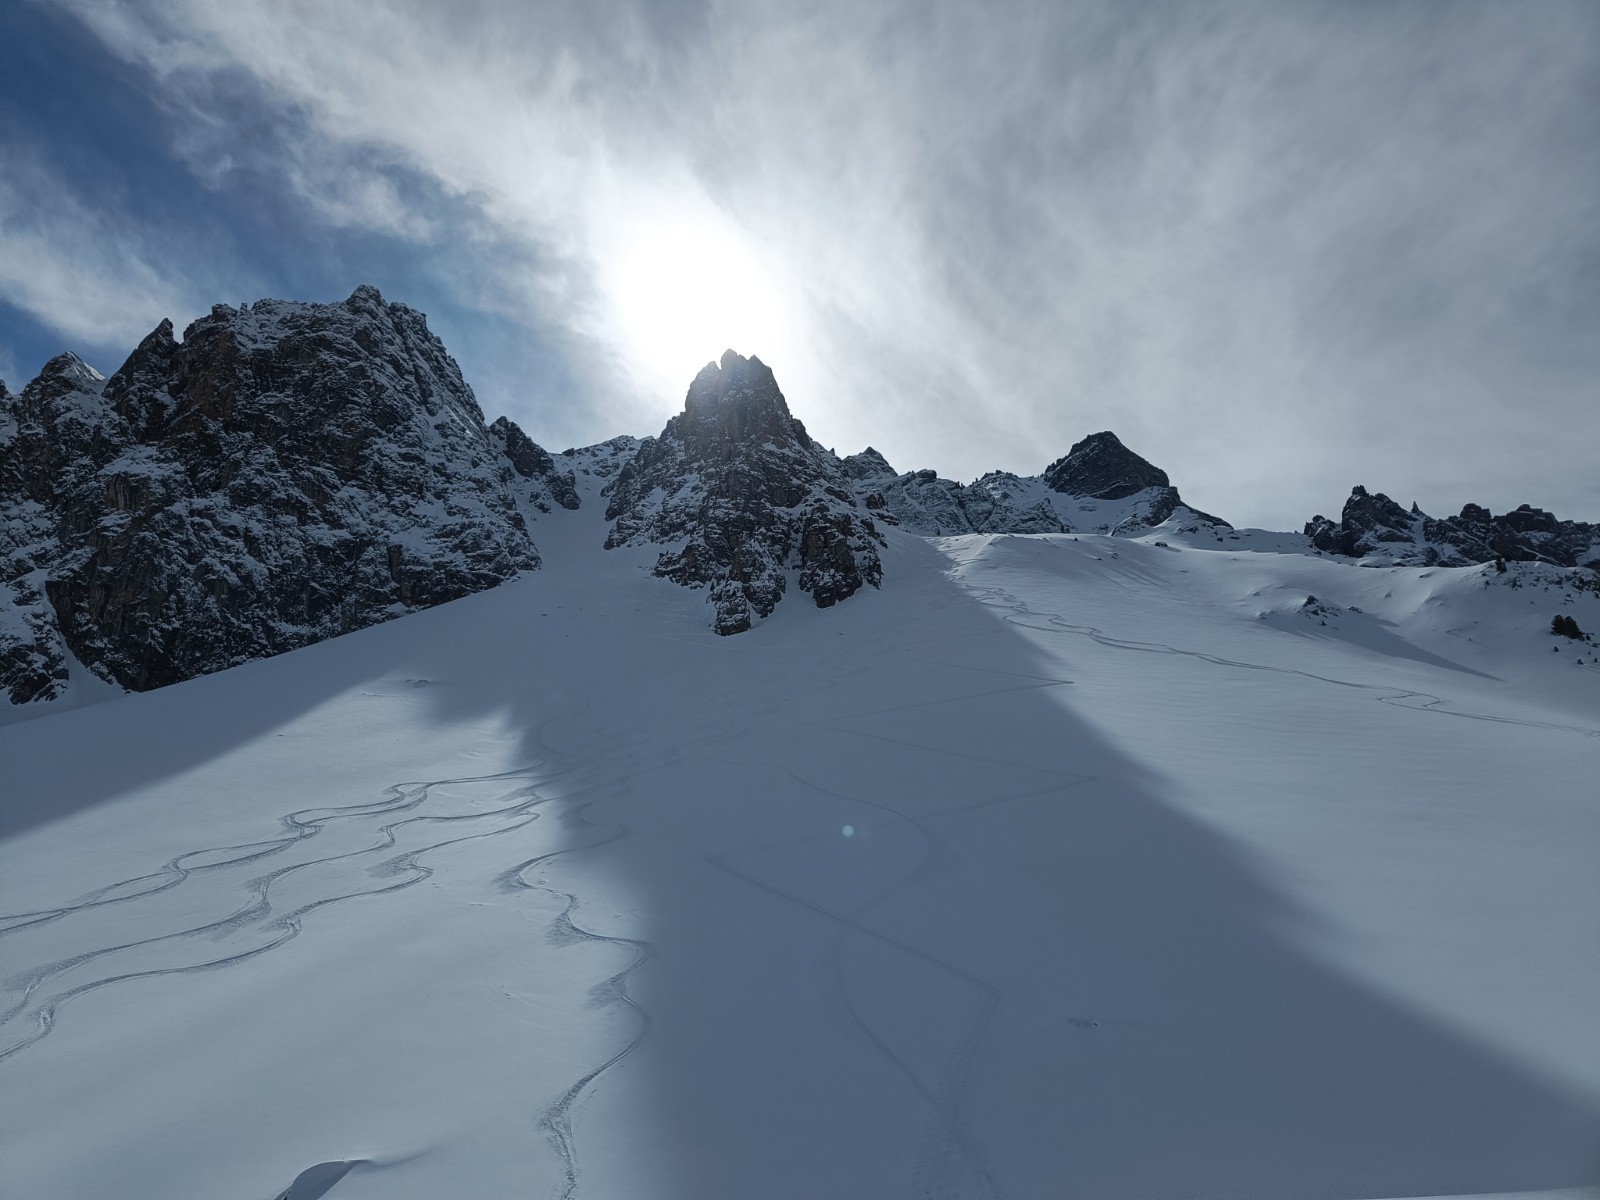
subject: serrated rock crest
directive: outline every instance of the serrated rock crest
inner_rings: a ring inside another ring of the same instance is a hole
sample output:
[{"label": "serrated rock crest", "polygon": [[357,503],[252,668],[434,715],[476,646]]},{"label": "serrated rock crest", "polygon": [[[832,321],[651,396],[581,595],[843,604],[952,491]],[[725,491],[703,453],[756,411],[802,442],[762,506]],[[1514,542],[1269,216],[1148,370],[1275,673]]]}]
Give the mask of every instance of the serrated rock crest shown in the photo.
[{"label": "serrated rock crest", "polygon": [[4,399],[8,417],[0,425],[0,502],[7,508],[4,580],[38,614],[30,647],[0,631],[0,682],[16,700],[58,695],[66,675],[51,660],[62,643],[97,674],[137,691],[261,658],[490,587],[540,563],[524,515],[577,503],[569,479],[509,421],[487,429],[475,397],[422,314],[361,286],[344,302],[321,304],[266,300],[238,308],[219,305],[176,340],[170,322],[160,324],[106,382],[71,355],[54,359],[21,396]]},{"label": "serrated rock crest", "polygon": [[729,350],[718,363],[708,363],[690,385],[683,412],[669,420],[659,437],[645,439],[611,484],[606,517],[613,522],[605,546],[662,545],[654,573],[686,586],[707,589],[718,634],[741,633],[772,613],[786,591],[790,572],[819,607],[827,607],[881,581],[880,534],[871,518],[856,504],[845,469],[834,455],[816,444],[792,415],[770,369],[758,357],[745,358]]}]

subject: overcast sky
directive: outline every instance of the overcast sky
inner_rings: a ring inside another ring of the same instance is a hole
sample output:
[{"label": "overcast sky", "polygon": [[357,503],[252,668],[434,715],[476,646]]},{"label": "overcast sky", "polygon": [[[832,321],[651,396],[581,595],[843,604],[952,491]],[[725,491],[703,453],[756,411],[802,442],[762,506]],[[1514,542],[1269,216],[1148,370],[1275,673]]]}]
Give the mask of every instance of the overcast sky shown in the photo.
[{"label": "overcast sky", "polygon": [[660,429],[699,365],[729,347],[764,358],[814,437],[846,454],[873,443],[901,470],[928,466],[965,481],[992,467],[1033,474],[1084,434],[1107,427],[1170,473],[1189,501],[1237,523],[1286,528],[1337,510],[1355,482],[1442,514],[1475,500],[1499,511],[1524,501],[1600,520],[1600,8],[1593,0],[1183,3],[812,0],[808,3],[287,0],[84,1],[0,6],[0,374],[15,390],[49,355],[70,346],[107,372],[165,315],[181,326],[220,301],[341,298],[361,281],[426,312],[491,416],[507,412],[550,449]]}]

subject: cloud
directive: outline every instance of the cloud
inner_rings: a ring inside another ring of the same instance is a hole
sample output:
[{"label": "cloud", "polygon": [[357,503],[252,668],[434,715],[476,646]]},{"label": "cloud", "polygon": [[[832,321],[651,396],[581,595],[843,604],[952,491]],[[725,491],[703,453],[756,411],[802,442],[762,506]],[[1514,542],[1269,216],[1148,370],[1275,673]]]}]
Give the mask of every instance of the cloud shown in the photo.
[{"label": "cloud", "polygon": [[[689,375],[632,329],[614,279],[639,279],[637,245],[689,229],[710,248],[693,261],[710,278],[720,258],[777,283],[786,300],[759,346],[815,434],[847,451],[872,440],[902,467],[931,465],[966,478],[995,465],[1031,472],[1089,430],[1110,426],[1176,477],[1193,501],[1238,520],[1287,524],[1336,506],[1355,477],[1440,509],[1470,499],[1600,507],[1581,450],[1599,435],[1600,153],[1595,139],[1600,13],[1583,2],[1346,5],[884,2],[542,5],[177,0],[159,8],[72,6],[109,48],[147,72],[182,114],[196,169],[235,170],[227,125],[206,130],[207,92],[246,79],[275,99],[294,137],[249,141],[326,224],[422,241],[466,233],[456,294],[551,338],[584,391],[594,436],[653,427],[677,403]],[[448,228],[397,181],[411,170],[473,214]],[[643,284],[671,305],[671,278]]]},{"label": "cloud", "polygon": [[14,392],[20,391],[28,381],[21,376],[14,350],[8,345],[0,342],[0,383],[7,385],[8,389]]},{"label": "cloud", "polygon": [[101,196],[94,205],[35,160],[20,152],[12,158],[0,183],[0,288],[8,301],[68,337],[78,346],[128,350],[164,317],[182,318],[210,306],[198,298],[217,285],[215,278],[190,280],[182,266],[186,257],[175,241],[161,238],[144,223],[124,217]]}]

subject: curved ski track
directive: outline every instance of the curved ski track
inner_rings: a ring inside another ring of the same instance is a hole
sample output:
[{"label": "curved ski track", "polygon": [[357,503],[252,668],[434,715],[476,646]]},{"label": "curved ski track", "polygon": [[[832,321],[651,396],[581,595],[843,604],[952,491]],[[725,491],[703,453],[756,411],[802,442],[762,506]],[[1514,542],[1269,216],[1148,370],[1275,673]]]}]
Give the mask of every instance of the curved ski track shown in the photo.
[{"label": "curved ski track", "polygon": [[[636,734],[620,739],[602,729],[580,749],[566,748],[514,771],[392,784],[382,800],[297,810],[280,817],[287,834],[280,838],[187,850],[156,870],[97,888],[69,905],[0,916],[0,939],[93,910],[149,898],[208,874],[274,857],[319,835],[333,823],[388,817],[424,808],[437,787],[524,780],[501,807],[442,815],[420,813],[376,826],[376,840],[363,847],[296,862],[247,881],[248,902],[224,917],[178,931],[97,948],[19,973],[5,983],[22,994],[0,1013],[0,1033],[31,1016],[34,1030],[0,1048],[0,1064],[50,1035],[62,1007],[80,995],[135,979],[219,969],[265,954],[297,937],[307,914],[344,900],[398,891],[429,879],[434,870],[418,860],[436,849],[516,831],[535,821],[551,798],[539,789],[579,767],[539,774],[553,758],[577,759],[588,777],[602,764],[637,769],[676,760],[676,750],[637,755],[654,737]],[[972,809],[1025,801],[1084,785],[1094,776],[1064,774],[1059,783],[915,818],[881,801],[836,791],[791,772],[792,779],[807,789],[863,806],[915,832],[924,847],[919,863],[842,914],[765,882],[730,862],[747,853],[810,840],[791,839],[706,857],[710,864],[746,884],[804,908],[836,927],[820,966],[859,1036],[907,1082],[929,1108],[929,1125],[913,1171],[912,1194],[919,1197],[963,1196],[963,1178],[978,1183],[993,1200],[1006,1197],[978,1141],[964,1127],[965,1106],[986,1033],[1004,998],[989,981],[868,925],[868,916],[893,896],[936,873],[958,856],[929,823]],[[931,1084],[871,1027],[851,991],[842,951],[852,935],[875,941],[931,965],[976,994],[938,1081]],[[628,950],[628,963],[594,986],[595,1002],[621,1004],[637,1016],[638,1029],[624,1045],[580,1077],[542,1111],[537,1123],[564,1166],[563,1200],[573,1200],[580,1180],[573,1110],[601,1076],[635,1052],[651,1029],[650,1014],[628,993],[629,981],[656,952],[649,941],[602,934],[578,924],[579,896],[528,880],[527,872],[558,857],[608,844],[631,834],[624,825],[591,842],[541,854],[497,875],[503,890],[540,890],[565,902],[550,931],[555,942],[607,943]],[[1600,730],[1449,709],[1443,696],[1329,677],[1298,669],[1241,661],[1161,643],[1118,638],[1052,613],[1035,611],[1004,588],[957,583],[980,603],[999,610],[1006,623],[1040,632],[1075,634],[1119,650],[1189,656],[1224,667],[1296,675],[1335,686],[1378,692],[1377,701],[1441,715],[1600,736]],[[323,896],[281,912],[273,908],[274,885],[319,864],[374,858],[359,874],[379,885]],[[113,955],[154,945],[195,946],[248,931],[266,935],[266,941],[184,963],[118,971]],[[385,858],[407,826],[495,820],[495,828],[441,839]],[[701,720],[692,737],[674,739],[679,746],[734,739],[747,729],[736,719]],[[833,722],[808,722],[815,727],[927,751],[928,746]],[[1039,680],[983,695],[1061,686],[1073,681],[995,670],[996,675]],[[52,989],[51,981],[94,963],[105,967],[92,978]],[[758,701],[740,706],[730,694],[720,707],[747,713],[775,707]],[[874,710],[883,713],[948,701],[927,701]],[[560,798],[571,799],[599,786],[592,781]],[[590,799],[566,811],[581,821]],[[536,739],[550,750],[543,726]],[[841,722],[875,714],[852,713]],[[585,753],[604,744],[606,754]],[[836,677],[816,686],[836,686]]]},{"label": "curved ski track", "polygon": [[[401,890],[430,878],[434,870],[417,861],[425,854],[443,847],[515,831],[539,817],[535,809],[549,800],[532,785],[511,793],[520,800],[502,808],[449,815],[417,815],[378,826],[376,841],[359,849],[307,859],[247,881],[248,903],[226,916],[172,933],[105,946],[19,973],[6,982],[22,995],[0,1014],[0,1028],[29,1011],[37,1024],[33,1032],[0,1048],[0,1062],[43,1039],[54,1027],[59,1008],[79,995],[128,980],[214,969],[250,959],[282,946],[299,934],[305,915],[343,900]],[[242,848],[229,846],[190,851],[170,861],[165,870],[175,876],[155,888],[119,895],[117,890],[157,876],[145,876],[100,888],[78,903],[44,913],[0,931],[0,937],[85,910],[140,898],[181,885],[197,871],[236,865],[278,853],[317,834],[331,821],[406,812],[424,805],[434,788],[449,785],[494,782],[531,775],[538,766],[508,772],[392,785],[388,802],[297,811],[282,818],[297,834],[265,849],[198,868],[182,866],[184,860]],[[123,951],[164,944],[210,941],[251,929],[268,935],[267,941],[239,950],[178,965],[110,972],[34,999],[53,978]],[[362,873],[372,880],[404,876],[393,882],[322,897],[280,913],[274,909],[272,889],[280,880],[318,865],[378,856]],[[395,845],[400,828],[420,823],[449,824],[498,817],[509,819],[491,830],[439,840],[385,859],[379,856]]]},{"label": "curved ski track", "polygon": [[[1374,698],[1380,703],[1457,718],[1576,733],[1588,737],[1600,737],[1600,730],[1556,722],[1530,720],[1437,707],[1450,702],[1446,697],[1387,685],[1363,683],[1335,678],[1297,669],[1236,660],[1162,643],[1112,637],[1095,626],[1072,623],[1057,614],[1037,612],[1001,587],[972,588],[980,602],[989,607],[1004,610],[1002,620],[1009,624],[1042,632],[1061,632],[1087,637],[1101,645],[1137,652],[1170,654],[1193,658],[1226,667],[1298,676],[1341,687],[1386,693]],[[1043,619],[1047,625],[1031,624],[1025,617]]]},{"label": "curved ski track", "polygon": [[[550,756],[510,771],[390,785],[383,800],[303,809],[281,816],[288,837],[190,850],[170,859],[160,870],[99,887],[66,906],[0,916],[0,938],[82,913],[153,896],[181,886],[196,875],[251,863],[280,854],[320,834],[333,823],[411,813],[426,806],[435,788],[523,780],[497,807],[441,815],[421,812],[379,825],[369,845],[299,861],[244,882],[249,900],[224,917],[169,933],[104,946],[17,973],[3,983],[21,995],[0,1012],[0,1036],[8,1026],[32,1020],[32,1030],[0,1047],[0,1063],[42,1041],[54,1030],[61,1007],[80,995],[136,979],[220,969],[266,954],[297,937],[307,914],[344,900],[398,891],[426,880],[435,872],[418,860],[436,849],[520,830],[540,816],[539,809],[557,797],[544,793],[545,785],[580,771],[588,778],[577,788],[565,787],[560,798],[568,801],[599,786],[592,778],[599,767],[591,755],[551,750]],[[582,928],[573,920],[581,902],[576,895],[525,880],[524,872],[541,863],[618,840],[630,832],[625,826],[593,841],[548,852],[496,875],[503,890],[537,890],[566,901],[550,932],[556,943],[607,943],[630,948],[633,961],[595,986],[596,1000],[623,1003],[640,1018],[640,1028],[622,1048],[573,1082],[537,1121],[562,1161],[565,1177],[564,1198],[573,1196],[579,1175],[570,1115],[574,1103],[601,1075],[633,1052],[649,1030],[649,1016],[627,992],[627,980],[654,952],[648,942],[605,935]],[[103,962],[122,952],[154,946],[213,946],[217,939],[254,931],[266,941],[178,964],[123,970],[103,969],[92,978],[52,989],[49,984],[75,969]],[[328,863],[374,858],[347,878],[374,879],[379,884],[319,897],[281,912],[274,907],[274,885],[296,873]],[[495,821],[492,829],[441,839],[385,857],[407,826]],[[629,748],[637,750],[646,739],[617,738],[601,730],[584,748],[605,744],[609,765],[647,766],[648,758],[628,764]],[[546,771],[551,760],[579,758],[581,766]],[[577,816],[594,801],[584,801],[567,812]],[[549,751],[543,725],[535,737]]]}]

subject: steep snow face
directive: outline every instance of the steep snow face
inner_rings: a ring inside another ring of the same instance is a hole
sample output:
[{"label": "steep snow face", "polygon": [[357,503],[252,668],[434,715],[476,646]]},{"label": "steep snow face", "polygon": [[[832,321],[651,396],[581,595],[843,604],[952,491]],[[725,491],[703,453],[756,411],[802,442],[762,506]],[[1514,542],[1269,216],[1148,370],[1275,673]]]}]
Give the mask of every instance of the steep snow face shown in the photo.
[{"label": "steep snow face", "polygon": [[[41,590],[67,648],[102,677],[139,691],[277,653],[495,585],[540,563],[524,515],[577,503],[570,478],[509,421],[486,430],[476,399],[422,315],[363,286],[342,303],[314,304],[266,300],[238,309],[220,305],[177,340],[164,321],[103,387],[76,359],[57,359],[9,408],[0,443],[0,476],[11,525],[6,578],[35,615]],[[66,673],[42,614],[30,650],[12,624],[0,654],[14,700],[59,695]]]},{"label": "steep snow face", "polygon": [[1358,484],[1343,507],[1339,523],[1317,514],[1304,530],[1317,551],[1361,558],[1380,555],[1400,564],[1457,566],[1499,560],[1545,562],[1561,566],[1600,566],[1600,525],[1557,519],[1553,514],[1526,504],[1499,516],[1476,504],[1466,504],[1458,516],[1436,519],[1425,514],[1415,505],[1408,511],[1382,493],[1370,493]]},{"label": "steep snow face", "polygon": [[745,358],[729,350],[718,363],[708,363],[691,384],[683,413],[671,419],[659,437],[645,439],[611,484],[607,518],[613,522],[606,547],[663,545],[654,573],[686,586],[707,589],[717,633],[741,633],[772,613],[787,588],[791,571],[819,607],[828,607],[881,580],[880,532],[852,495],[849,476],[835,455],[816,444],[789,411],[770,369],[756,357]]}]

